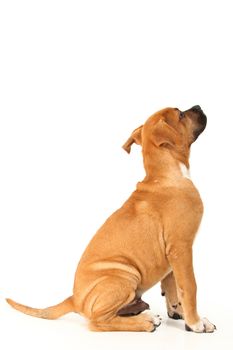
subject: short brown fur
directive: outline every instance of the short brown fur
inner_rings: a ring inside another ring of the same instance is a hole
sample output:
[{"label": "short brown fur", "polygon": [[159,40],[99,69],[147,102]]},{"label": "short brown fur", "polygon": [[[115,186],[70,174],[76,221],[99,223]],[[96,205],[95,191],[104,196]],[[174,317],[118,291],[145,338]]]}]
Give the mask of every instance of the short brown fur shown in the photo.
[{"label": "short brown fur", "polygon": [[72,311],[79,313],[89,319],[90,329],[100,331],[152,331],[154,327],[153,321],[149,315],[142,313],[133,317],[121,316],[128,309],[132,312],[132,303],[141,307],[141,297],[143,293],[160,281],[162,290],[165,294],[169,317],[173,316],[176,311],[190,328],[200,321],[196,306],[196,284],[193,270],[192,257],[192,245],[203,214],[203,205],[199,194],[191,180],[183,176],[180,165],[181,163],[189,169],[189,153],[191,145],[197,137],[205,128],[206,118],[203,112],[195,106],[182,114],[177,108],[167,108],[154,114],[140,127],[135,130],[122,147],[129,153],[133,142],[141,145],[146,176],[143,181],[138,183],[136,189],[119,210],[112,214],[97,232],[86,249],[78,265],[75,277],[73,295],[58,305],[44,309],[34,309],[19,304],[9,299],[6,300],[16,309],[30,315],[49,319],[53,319]]}]

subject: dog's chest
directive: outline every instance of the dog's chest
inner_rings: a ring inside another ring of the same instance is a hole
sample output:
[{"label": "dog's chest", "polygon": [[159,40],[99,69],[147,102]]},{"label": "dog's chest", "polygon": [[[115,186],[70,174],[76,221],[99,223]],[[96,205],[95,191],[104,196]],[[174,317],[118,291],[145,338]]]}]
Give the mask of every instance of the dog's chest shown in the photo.
[{"label": "dog's chest", "polygon": [[144,195],[139,197],[134,203],[137,214],[142,215],[153,217],[157,220],[159,215],[160,218],[168,217],[173,218],[177,221],[177,214],[180,217],[187,218],[193,216],[197,219],[201,218],[203,211],[203,204],[199,193],[191,181],[187,179],[184,179],[174,185],[170,186],[162,186],[153,192],[144,193]]}]

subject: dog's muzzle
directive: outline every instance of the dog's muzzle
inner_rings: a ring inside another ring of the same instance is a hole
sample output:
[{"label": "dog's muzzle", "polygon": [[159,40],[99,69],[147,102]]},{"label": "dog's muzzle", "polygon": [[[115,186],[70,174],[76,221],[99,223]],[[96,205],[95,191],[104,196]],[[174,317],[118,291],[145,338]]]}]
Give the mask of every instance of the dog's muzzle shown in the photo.
[{"label": "dog's muzzle", "polygon": [[203,111],[199,105],[196,105],[194,106],[188,110],[187,110],[184,112],[183,113],[192,119],[194,127],[193,134],[193,142],[197,139],[199,135],[203,132],[206,126],[207,122],[207,118]]}]

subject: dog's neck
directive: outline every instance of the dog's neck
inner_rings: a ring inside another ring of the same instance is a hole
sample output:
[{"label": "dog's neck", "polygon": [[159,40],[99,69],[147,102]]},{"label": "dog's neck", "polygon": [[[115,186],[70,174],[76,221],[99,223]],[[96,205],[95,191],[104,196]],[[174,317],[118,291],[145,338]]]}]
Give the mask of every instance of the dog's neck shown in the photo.
[{"label": "dog's neck", "polygon": [[143,182],[153,182],[157,180],[177,180],[182,178],[186,178],[190,179],[189,168],[189,163],[187,158],[183,157],[182,158],[176,157],[169,150],[163,149],[155,149],[148,151],[144,149],[143,154],[144,167],[146,172],[146,176]]},{"label": "dog's neck", "polygon": [[180,162],[179,164],[181,172],[184,178],[191,179],[189,167],[188,169],[187,167],[184,163]]}]

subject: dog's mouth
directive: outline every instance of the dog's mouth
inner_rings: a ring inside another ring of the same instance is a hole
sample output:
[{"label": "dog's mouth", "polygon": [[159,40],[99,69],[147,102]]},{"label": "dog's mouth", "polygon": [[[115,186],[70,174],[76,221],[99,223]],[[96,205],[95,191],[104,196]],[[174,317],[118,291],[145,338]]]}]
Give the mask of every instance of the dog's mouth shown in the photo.
[{"label": "dog's mouth", "polygon": [[207,121],[206,115],[203,112],[203,114],[199,116],[198,121],[200,125],[200,127],[196,130],[194,132],[194,142],[197,139],[200,134],[204,131],[206,127]]},{"label": "dog's mouth", "polygon": [[192,120],[192,124],[194,128],[193,133],[193,142],[197,139],[200,134],[205,130],[207,122],[207,118],[201,107],[198,105],[196,105],[191,108],[183,113]]}]

